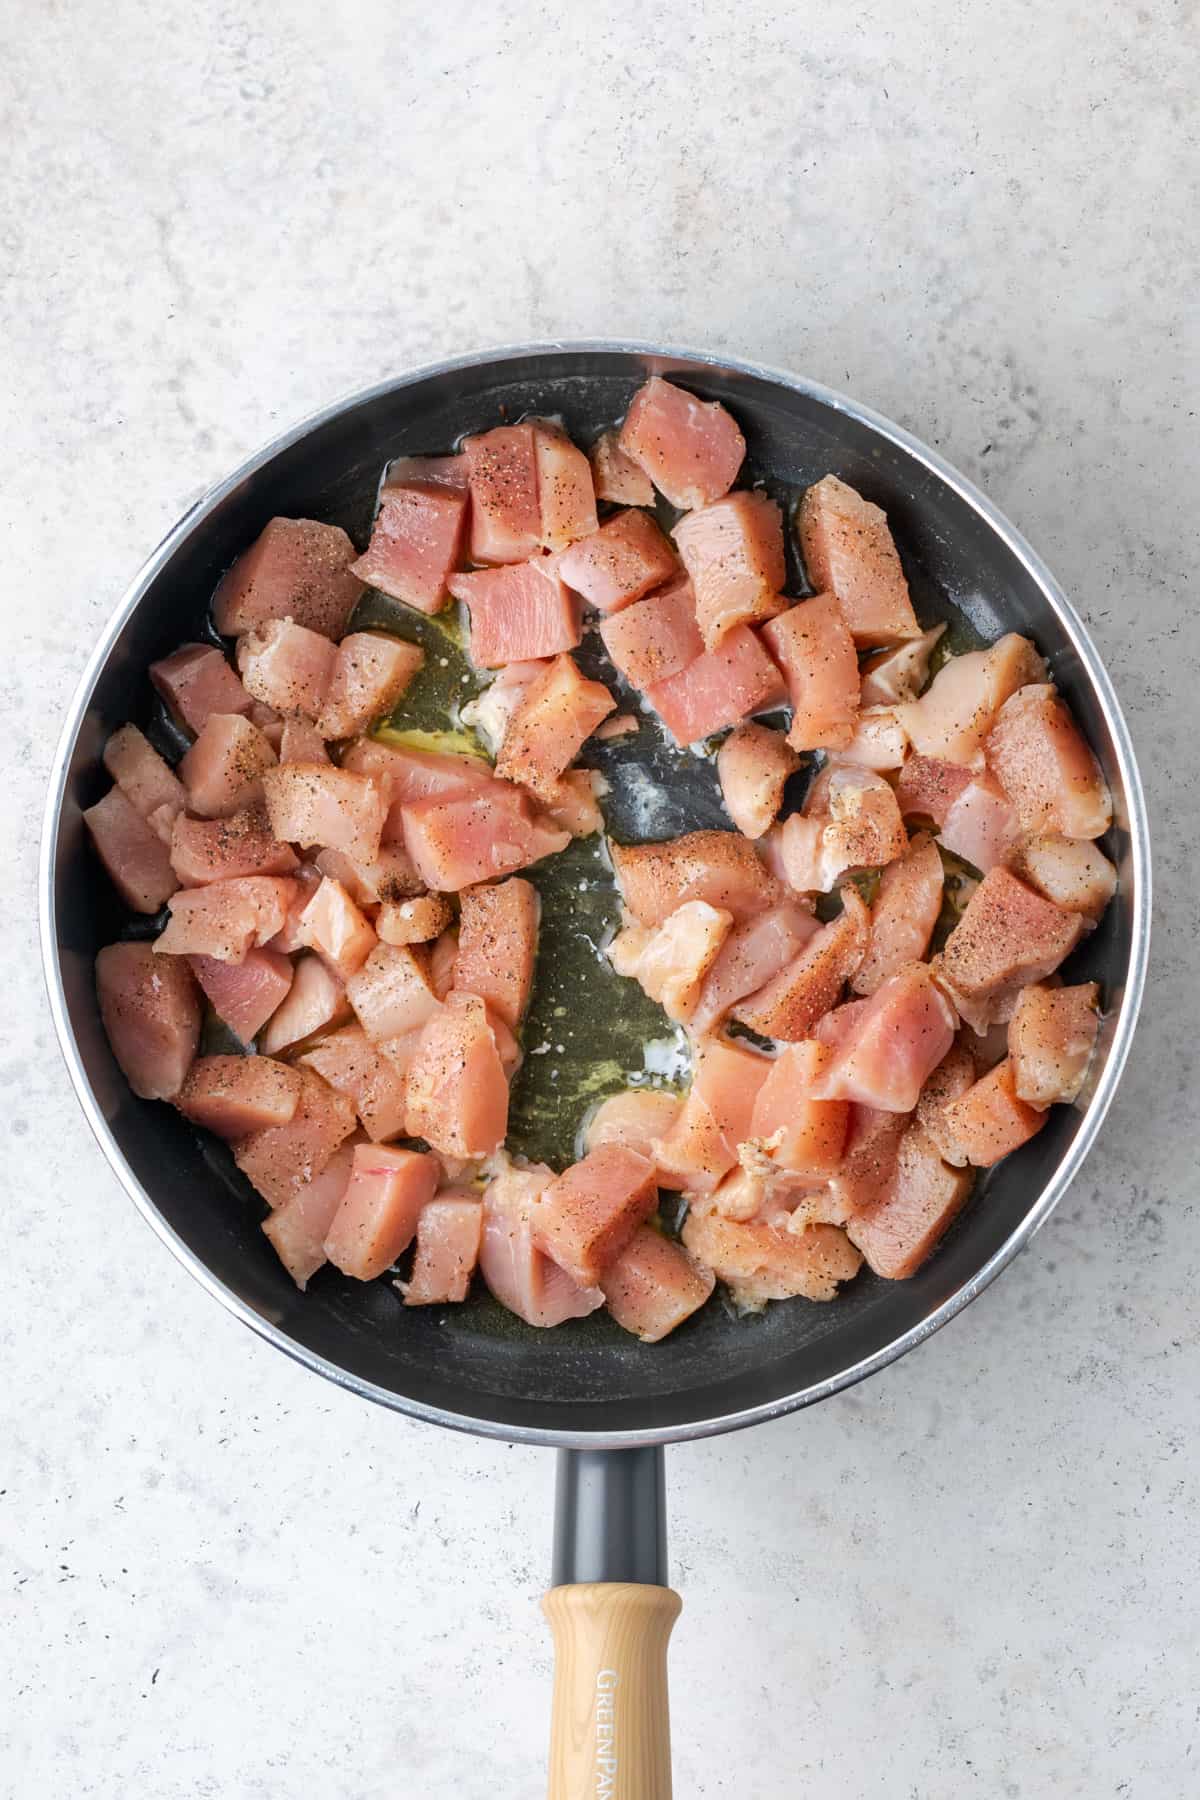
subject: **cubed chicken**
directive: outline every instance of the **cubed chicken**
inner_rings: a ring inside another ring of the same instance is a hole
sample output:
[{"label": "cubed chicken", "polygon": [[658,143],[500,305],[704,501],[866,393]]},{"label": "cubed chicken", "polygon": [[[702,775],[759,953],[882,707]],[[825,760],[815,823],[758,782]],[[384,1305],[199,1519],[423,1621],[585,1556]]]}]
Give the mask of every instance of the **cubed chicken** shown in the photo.
[{"label": "cubed chicken", "polygon": [[1100,1024],[1098,983],[1087,983],[1056,988],[1034,984],[1019,993],[1007,1034],[1014,1092],[1018,1100],[1040,1111],[1056,1103],[1070,1103],[1079,1097],[1095,1047]]},{"label": "cubed chicken", "polygon": [[378,1042],[401,1036],[421,1028],[440,1010],[440,1003],[431,986],[426,956],[411,947],[377,944],[370,952],[361,968],[346,981],[346,992],[360,1024],[371,1039]]},{"label": "cubed chicken", "polygon": [[[598,795],[607,791],[603,777],[596,770],[574,769],[565,772],[552,787],[548,788],[541,804],[545,820],[553,826],[568,832],[573,839],[590,836],[604,830],[604,818],[599,805]],[[604,736],[602,726],[595,736]]]},{"label": "cubed chicken", "polygon": [[895,707],[875,707],[859,711],[852,737],[846,745],[836,752],[839,762],[856,764],[876,771],[899,770],[904,763],[908,750],[907,736]]},{"label": "cubed chicken", "polygon": [[213,598],[213,618],[217,631],[235,637],[285,617],[334,641],[341,636],[363,588],[353,569],[356,550],[344,531],[335,526],[310,520],[276,517],[270,521],[251,547],[239,557],[222,579]]},{"label": "cubed chicken", "polygon": [[821,928],[791,964],[734,1008],[734,1017],[765,1037],[796,1042],[808,1036],[820,1018],[836,1004],[843,988],[860,966],[869,942],[870,918],[864,902],[852,886],[843,890],[843,911]]},{"label": "cubed chicken", "polygon": [[358,861],[370,863],[378,856],[388,806],[381,786],[369,778],[331,765],[292,763],[266,771],[263,778],[268,816],[276,839],[338,850]]},{"label": "cubed chicken", "polygon": [[347,1022],[352,1016],[343,981],[315,955],[302,955],[295,961],[293,981],[287,996],[273,1014],[264,1032],[261,1048],[265,1054],[274,1055]]},{"label": "cubed chicken", "polygon": [[251,947],[264,947],[282,928],[294,890],[294,883],[285,877],[258,876],[217,881],[202,887],[180,890],[169,901],[170,920],[153,945],[159,955],[206,955],[223,962],[240,963]]},{"label": "cubed chicken", "polygon": [[532,1215],[534,1242],[583,1288],[599,1283],[602,1275],[657,1205],[657,1188],[654,1164],[638,1153],[613,1143],[591,1152],[556,1178],[535,1202]]},{"label": "cubed chicken", "polygon": [[748,1310],[760,1309],[768,1301],[799,1296],[815,1302],[833,1300],[841,1283],[854,1278],[863,1259],[841,1230],[827,1224],[814,1224],[799,1232],[790,1230],[785,1222],[735,1221],[720,1214],[711,1200],[694,1203],[682,1230],[682,1243],[698,1262],[728,1284],[735,1303]]},{"label": "cubed chicken", "polygon": [[460,925],[453,984],[462,992],[476,994],[514,1030],[521,1024],[531,996],[536,958],[541,905],[537,890],[526,880],[515,878],[500,883],[467,888],[461,895]]},{"label": "cubed chicken", "polygon": [[690,581],[685,575],[601,622],[598,631],[612,663],[636,689],[645,691],[691,665],[703,654],[704,646],[696,620],[695,595]]},{"label": "cubed chicken", "polygon": [[773,1066],[770,1058],[744,1044],[712,1036],[702,1042],[697,1049],[692,1082],[677,1118],[658,1144],[655,1157],[661,1186],[684,1188],[690,1192],[709,1192],[737,1162],[739,1146],[751,1136],[755,1101]]},{"label": "cubed chicken", "polygon": [[597,1286],[580,1286],[536,1245],[533,1234],[533,1213],[539,1198],[556,1178],[546,1165],[519,1167],[505,1161],[501,1171],[488,1183],[483,1200],[483,1232],[480,1249],[480,1268],[489,1290],[502,1305],[532,1326],[545,1329],[593,1312],[604,1303],[604,1292]]},{"label": "cubed chicken", "polygon": [[283,723],[277,760],[281,763],[300,762],[322,763],[330,760],[325,738],[315,724],[309,720],[297,718],[287,720]]},{"label": "cubed chicken", "polygon": [[696,1262],[682,1247],[647,1225],[640,1225],[619,1255],[609,1265],[599,1280],[611,1315],[619,1325],[646,1343],[658,1343],[707,1302],[716,1283],[713,1273]]},{"label": "cubed chicken", "polygon": [[407,1077],[404,1052],[393,1058],[394,1040],[385,1053],[375,1046],[358,1025],[354,1025],[332,1032],[298,1058],[301,1064],[312,1069],[353,1104],[364,1129],[373,1142],[384,1142],[403,1134],[405,1125]]},{"label": "cubed chicken", "polygon": [[1112,799],[1097,760],[1077,726],[1070,710],[1050,684],[1031,684],[1016,691],[1000,708],[985,744],[988,766],[1013,804],[1022,827],[1027,831],[1089,841],[1102,835],[1112,823]]},{"label": "cubed chicken", "polygon": [[187,805],[191,812],[207,819],[226,818],[262,800],[262,771],[275,765],[277,756],[262,731],[242,714],[210,714],[196,739],[182,759],[178,769],[187,792]]},{"label": "cubed chicken", "polygon": [[387,1145],[356,1145],[349,1181],[326,1235],[324,1248],[327,1259],[345,1274],[360,1280],[373,1280],[390,1268],[413,1240],[422,1208],[433,1199],[441,1173],[440,1163],[432,1154]]},{"label": "cubed chicken", "polygon": [[354,1107],[311,1070],[298,1070],[301,1085],[295,1111],[287,1124],[269,1127],[241,1140],[234,1150],[235,1161],[262,1198],[273,1208],[281,1207],[319,1174],[356,1127]]},{"label": "cubed chicken", "polygon": [[894,1168],[884,1195],[852,1217],[847,1232],[876,1273],[889,1280],[909,1279],[928,1258],[969,1197],[972,1180],[969,1171],[948,1167],[921,1125],[909,1125],[900,1140]]},{"label": "cubed chicken", "polygon": [[463,482],[460,487],[449,481],[418,478],[384,483],[367,550],[353,565],[354,574],[372,587],[428,615],[440,611],[449,598],[448,579],[461,560],[465,542],[469,500],[466,484],[466,457],[436,459],[461,470]]},{"label": "cubed chicken", "polygon": [[531,556],[538,547],[541,529],[534,427],[530,421],[513,426],[503,426],[464,440],[462,448],[466,458],[470,492],[470,560],[475,563],[518,563]]},{"label": "cubed chicken", "polygon": [[785,782],[800,766],[800,757],[789,745],[783,733],[749,721],[737,727],[723,743],[718,754],[717,765],[723,800],[732,821],[745,836],[755,839],[760,838],[773,822],[782,804]]},{"label": "cubed chicken", "polygon": [[729,912],[739,922],[778,902],[780,891],[750,843],[736,833],[705,829],[663,842],[623,846],[609,840],[609,849],[622,899],[638,924],[658,926],[681,905],[696,899]]},{"label": "cubed chicken", "polygon": [[458,1303],[465,1301],[479,1256],[483,1224],[483,1208],[478,1196],[440,1192],[422,1208],[418,1221],[416,1250],[410,1280],[401,1284],[406,1306]]},{"label": "cubed chicken", "polygon": [[290,845],[274,836],[266,811],[260,806],[252,806],[227,818],[199,819],[180,813],[174,821],[169,852],[171,865],[180,881],[189,888],[242,877],[293,875],[300,864]]},{"label": "cubed chicken", "polygon": [[422,1030],[408,1074],[407,1130],[410,1137],[422,1138],[439,1152],[452,1157],[472,1158],[492,1155],[506,1136],[509,1098],[507,1079],[484,1002],[475,996],[452,991]]},{"label": "cubed chicken", "polygon": [[217,1055],[197,1058],[176,1098],[176,1105],[189,1120],[232,1142],[255,1131],[287,1124],[295,1114],[302,1083],[298,1072],[287,1065],[264,1056]]},{"label": "cubed chicken", "polygon": [[451,576],[448,584],[452,594],[467,605],[470,617],[470,656],[477,668],[497,668],[510,663],[550,657],[577,647],[581,639],[581,606],[559,577],[557,559],[541,554],[528,561]]},{"label": "cubed chicken", "polygon": [[944,825],[955,803],[972,783],[972,771],[960,764],[918,754],[909,755],[901,769],[896,784],[896,794],[903,816],[927,819],[939,829]]},{"label": "cubed chicken", "polygon": [[707,973],[688,1025],[696,1037],[714,1031],[740,999],[756,992],[789,966],[821,928],[814,916],[799,904],[785,904],[772,907],[732,927]]},{"label": "cubed chicken", "polygon": [[137,912],[148,915],[156,913],[180,885],[166,844],[118,786],[114,786],[102,799],[83,812],[83,819],[94,847],[108,875],[124,903]]},{"label": "cubed chicken", "polygon": [[917,638],[893,646],[867,658],[861,667],[861,700],[863,707],[891,707],[917,698],[927,683],[933,653],[948,627],[943,621]]},{"label": "cubed chicken", "polygon": [[677,908],[659,927],[650,928],[634,925],[619,933],[607,952],[618,973],[636,978],[649,998],[659,1002],[672,1020],[686,1024],[692,1018],[707,976],[733,924],[731,913],[694,899]]},{"label": "cubed chicken", "polygon": [[975,891],[933,966],[962,1017],[980,1034],[996,1019],[1007,1017],[1019,989],[1054,972],[1076,944],[1085,926],[1082,917],[1055,906],[1004,868],[991,869]]},{"label": "cubed chicken", "polygon": [[739,625],[728,632],[716,650],[703,652],[674,674],[653,682],[646,690],[646,697],[680,746],[688,746],[740,722],[749,715],[780,705],[785,697],[784,682],[776,666],[751,628]]},{"label": "cubed chicken", "polygon": [[641,468],[673,506],[690,510],[718,500],[731,489],[745,455],[745,440],[733,416],[718,402],[706,402],[661,377],[653,377],[635,392],[617,440],[620,450]]},{"label": "cubed chicken", "polygon": [[366,862],[349,857],[340,851],[324,849],[317,854],[315,865],[318,872],[338,879],[360,906],[374,906],[398,903],[421,895],[424,886],[410,858],[402,845],[384,842],[375,860]]},{"label": "cubed chicken", "polygon": [[786,579],[781,509],[773,499],[758,490],[742,490],[682,517],[671,533],[695,591],[698,624],[707,649],[715,650],[734,626],[757,624],[780,613],[790,604],[780,595]]},{"label": "cubed chicken", "polygon": [[852,1104],[845,1152],[839,1169],[829,1181],[829,1222],[844,1224],[852,1217],[873,1205],[886,1193],[895,1171],[899,1147],[910,1121],[907,1115]]},{"label": "cubed chicken", "polygon": [[655,1163],[657,1141],[667,1135],[678,1118],[682,1103],[678,1095],[670,1091],[647,1088],[629,1088],[605,1098],[587,1120],[583,1134],[583,1146],[587,1153],[606,1144],[617,1144],[637,1152]]},{"label": "cubed chicken", "polygon": [[318,1173],[303,1183],[263,1222],[262,1230],[297,1287],[304,1292],[310,1279],[326,1262],[324,1240],[346,1190],[353,1165],[354,1144],[352,1140],[341,1144]]},{"label": "cubed chicken", "polygon": [[149,677],[174,716],[194,734],[198,734],[212,713],[249,713],[253,705],[252,698],[220,650],[211,645],[190,643],[150,666]]},{"label": "cubed chicken", "polygon": [[548,420],[536,420],[534,424],[534,450],[540,523],[538,540],[542,547],[553,552],[560,552],[597,529],[596,498],[589,459],[571,440],[561,427]]},{"label": "cubed chicken", "polygon": [[300,716],[316,721],[322,713],[337,657],[335,646],[323,635],[286,619],[273,621],[237,640],[237,663],[247,693],[285,717]]},{"label": "cubed chicken", "polygon": [[943,1157],[946,1153],[946,1134],[944,1119],[947,1108],[973,1087],[980,1074],[980,1068],[973,1053],[961,1036],[925,1081],[916,1107],[915,1118]]},{"label": "cubed chicken", "polygon": [[194,955],[188,959],[193,973],[218,1017],[244,1044],[249,1045],[285,1000],[292,986],[294,971],[290,958],[270,948],[250,948],[240,963],[230,963],[205,955]]},{"label": "cubed chicken", "polygon": [[677,557],[653,517],[647,512],[629,508],[616,514],[557,558],[557,568],[562,580],[587,602],[603,614],[615,614],[673,578],[680,571]]},{"label": "cubed chicken", "polygon": [[943,847],[984,873],[1010,859],[1021,835],[1020,823],[1009,798],[990,774],[982,772],[973,776],[949,807],[939,835]]},{"label": "cubed chicken", "polygon": [[1065,910],[1081,914],[1093,921],[1099,920],[1116,891],[1117,871],[1105,855],[1091,841],[1039,835],[1025,841],[1012,856],[1012,868],[1042,895]]},{"label": "cubed chicken", "polygon": [[807,571],[814,589],[835,595],[856,646],[862,648],[891,644],[898,639],[918,639],[921,635],[896,547],[884,512],[836,477],[829,474],[805,492],[798,511],[797,529]]},{"label": "cubed chicken", "polygon": [[942,1110],[939,1138],[945,1160],[955,1166],[989,1167],[1033,1137],[1046,1122],[1046,1113],[1024,1102],[1015,1091],[1013,1061],[1005,1057],[957,1098],[947,1103]]},{"label": "cubed chicken", "polygon": [[95,961],[95,982],[101,1017],[112,1052],[134,1093],[144,1099],[174,1099],[183,1085],[198,1048],[202,1017],[201,999],[187,964],[156,956],[152,944],[123,941],[102,948]]},{"label": "cubed chicken", "polygon": [[314,950],[334,973],[345,983],[355,976],[370,956],[378,941],[372,925],[340,883],[324,876],[301,916],[300,927],[304,943]]},{"label": "cubed chicken", "polygon": [[914,750],[923,756],[975,768],[982,767],[985,743],[1003,703],[1023,686],[1044,681],[1045,664],[1030,640],[1010,632],[986,649],[955,656],[946,661],[922,697],[897,709]]},{"label": "cubed chicken", "polygon": [[618,505],[653,507],[655,498],[653,484],[643,469],[619,447],[617,430],[612,429],[602,432],[589,453],[596,499]]},{"label": "cubed chicken", "polygon": [[859,710],[860,683],[855,648],[837,600],[830,593],[821,593],[792,607],[763,626],[762,638],[783,673],[792,705],[792,720],[787,740],[797,750],[845,748],[854,736]]},{"label": "cubed chicken", "polygon": [[565,848],[570,841],[569,831],[557,829],[535,813],[526,794],[508,782],[496,781],[470,796],[443,802],[433,798],[403,806],[404,843],[423,884],[431,890],[446,893],[509,875]]},{"label": "cubed chicken", "polygon": [[825,1046],[811,1040],[788,1045],[774,1062],[756,1098],[749,1136],[772,1160],[788,1170],[818,1179],[835,1173],[842,1162],[850,1121],[850,1105],[844,1100],[818,1098],[815,1090],[819,1079],[833,1061],[833,1053]]},{"label": "cubed chicken", "polygon": [[936,844],[924,833],[913,837],[906,851],[884,869],[871,911],[870,939],[865,957],[850,982],[857,994],[873,994],[883,982],[907,964],[925,957],[943,903],[944,869]]},{"label": "cubed chicken", "polygon": [[182,782],[136,726],[127,723],[106,741],[103,757],[105,767],[114,782],[137,812],[148,822],[154,817],[164,822],[165,830],[156,824],[151,828],[169,842],[170,824],[187,802]]},{"label": "cubed chicken", "polygon": [[957,1025],[956,1013],[924,963],[911,963],[886,979],[856,1011],[853,1027],[814,1082],[814,1094],[820,1098],[850,1101],[879,1110],[907,1113],[915,1108],[924,1083],[952,1045]]},{"label": "cubed chicken", "polygon": [[359,631],[340,640],[318,722],[321,734],[328,739],[345,738],[367,731],[373,723],[391,712],[425,661],[421,648],[389,633]]},{"label": "cubed chicken", "polygon": [[824,783],[825,813],[820,833],[818,865],[818,887],[826,892],[845,870],[883,867],[907,850],[908,840],[894,791],[884,778],[873,771],[855,766],[832,766]]},{"label": "cubed chicken", "polygon": [[452,914],[449,902],[441,895],[427,894],[382,904],[375,920],[375,929],[381,941],[399,946],[432,942],[451,922]]},{"label": "cubed chicken", "polygon": [[614,710],[616,703],[604,684],[585,678],[571,656],[564,654],[556,657],[525,691],[509,723],[495,768],[498,775],[528,788],[544,801],[553,800],[558,781],[598,724]]}]

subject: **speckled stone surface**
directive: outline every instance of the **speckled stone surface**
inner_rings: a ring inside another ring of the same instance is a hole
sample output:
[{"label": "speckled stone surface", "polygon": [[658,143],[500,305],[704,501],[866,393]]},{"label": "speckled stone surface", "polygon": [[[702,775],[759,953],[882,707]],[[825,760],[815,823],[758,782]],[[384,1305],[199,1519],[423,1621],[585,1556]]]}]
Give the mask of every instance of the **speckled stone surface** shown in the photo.
[{"label": "speckled stone surface", "polygon": [[52,1042],[34,945],[35,856],[46,771],[61,714],[95,635],[133,569],[188,502],[262,439],[338,393],[442,353],[537,336],[638,335],[726,348],[805,371],[903,421],[978,480],[1038,546],[1076,599],[1112,669],[1139,747],[1153,808],[1159,896],[1152,984],[1128,1076],[1097,1150],[1053,1221],[999,1283],[948,1331],[865,1387],[776,1426],[670,1455],[674,1571],[686,1601],[672,1652],[678,1794],[868,1800],[1115,1795],[1174,1800],[1197,1789],[1197,1406],[1196,899],[1197,493],[1197,16],[1194,4],[961,4],[576,8],[521,4],[200,5],[27,3],[1,18],[0,507],[10,652],[0,684],[7,752],[0,821],[19,874],[5,939],[0,1089],[6,1160],[6,1275],[0,1317],[0,1793],[26,1800],[365,1800],[536,1795],[541,1789],[550,1661],[537,1599],[549,1565],[550,1457],[417,1428],[323,1386],[250,1337],[183,1275],[136,1217],[88,1136]]}]

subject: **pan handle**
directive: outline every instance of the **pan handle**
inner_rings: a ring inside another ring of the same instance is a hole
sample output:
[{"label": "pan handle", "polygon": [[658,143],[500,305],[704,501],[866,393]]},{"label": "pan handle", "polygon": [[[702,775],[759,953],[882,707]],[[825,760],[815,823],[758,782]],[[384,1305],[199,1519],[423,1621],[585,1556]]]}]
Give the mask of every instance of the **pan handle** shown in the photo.
[{"label": "pan handle", "polygon": [[542,1601],[556,1647],[548,1800],[576,1800],[600,1794],[608,1800],[671,1800],[671,1778],[666,1658],[669,1635],[682,1603],[667,1585],[664,1459],[661,1447],[620,1451],[560,1451],[558,1464],[552,1587]]}]

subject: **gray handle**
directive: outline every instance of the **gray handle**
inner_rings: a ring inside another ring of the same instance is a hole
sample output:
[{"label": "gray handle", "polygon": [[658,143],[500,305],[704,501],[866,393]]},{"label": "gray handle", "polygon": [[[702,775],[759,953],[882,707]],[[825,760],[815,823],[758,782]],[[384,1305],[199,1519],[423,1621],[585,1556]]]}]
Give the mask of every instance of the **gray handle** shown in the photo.
[{"label": "gray handle", "polygon": [[554,1540],[551,1585],[556,1587],[579,1583],[635,1583],[663,1587],[668,1586],[664,1455],[660,1446],[627,1450],[566,1450],[558,1452]]}]

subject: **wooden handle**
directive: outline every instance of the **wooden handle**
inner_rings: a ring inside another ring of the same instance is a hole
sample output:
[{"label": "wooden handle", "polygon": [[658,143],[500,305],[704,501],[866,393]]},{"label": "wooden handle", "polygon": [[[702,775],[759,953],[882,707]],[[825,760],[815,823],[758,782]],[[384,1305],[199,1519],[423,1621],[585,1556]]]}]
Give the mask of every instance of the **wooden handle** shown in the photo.
[{"label": "wooden handle", "polygon": [[555,1662],[548,1800],[669,1800],[672,1793],[666,1658],[669,1637],[682,1603],[670,1588],[630,1583],[593,1583],[553,1587],[541,1601],[555,1640]]}]

